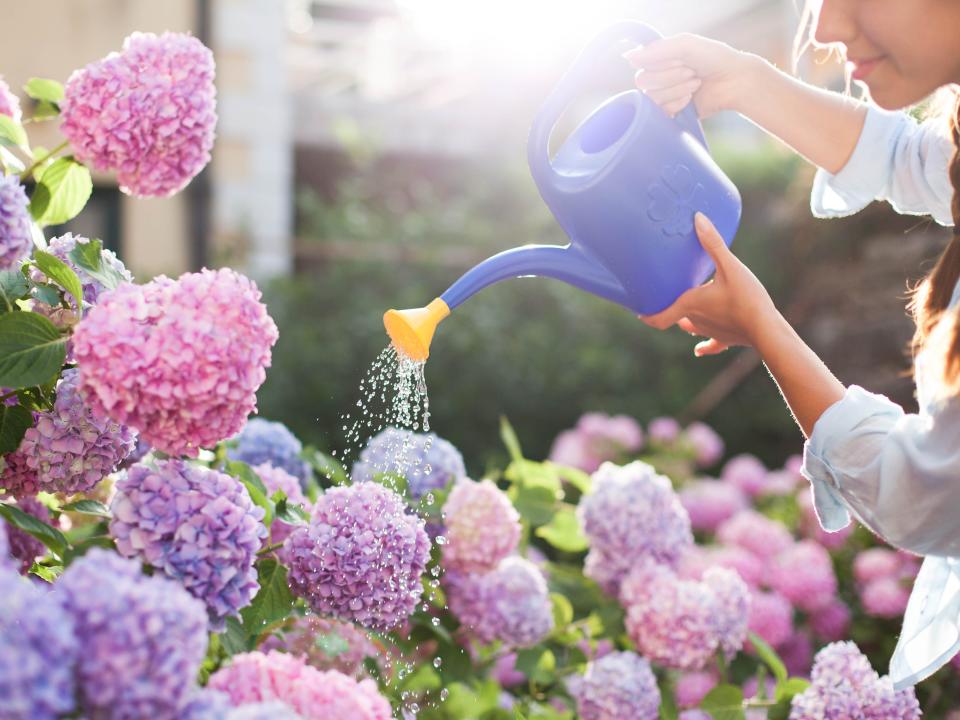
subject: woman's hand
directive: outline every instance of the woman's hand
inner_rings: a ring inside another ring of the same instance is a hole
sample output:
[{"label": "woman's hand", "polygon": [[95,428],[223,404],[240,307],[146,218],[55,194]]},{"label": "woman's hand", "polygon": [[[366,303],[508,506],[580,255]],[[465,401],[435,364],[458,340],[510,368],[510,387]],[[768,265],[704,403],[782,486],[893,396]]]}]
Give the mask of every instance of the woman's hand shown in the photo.
[{"label": "woman's hand", "polygon": [[767,63],[758,56],[739,51],[724,43],[693,34],[682,34],[661,39],[628,52],[623,55],[637,71],[636,86],[672,116],[680,112],[692,99],[700,117],[706,117],[722,110],[738,110],[754,89],[753,78]]},{"label": "woman's hand", "polygon": [[755,276],[729,249],[711,222],[701,213],[696,213],[695,227],[702,246],[714,262],[716,269],[713,279],[684,293],[667,309],[655,315],[641,316],[641,320],[650,326],[662,330],[675,324],[688,333],[708,338],[695,346],[695,356],[715,355],[735,345],[754,346],[765,326],[776,320],[778,313],[767,291]]}]

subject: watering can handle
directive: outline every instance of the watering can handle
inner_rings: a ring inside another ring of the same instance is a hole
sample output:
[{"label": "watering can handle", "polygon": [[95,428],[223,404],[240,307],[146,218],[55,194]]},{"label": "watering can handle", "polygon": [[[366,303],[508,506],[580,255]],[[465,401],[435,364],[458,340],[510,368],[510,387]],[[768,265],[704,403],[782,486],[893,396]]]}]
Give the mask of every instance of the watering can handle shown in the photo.
[{"label": "watering can handle", "polygon": [[[609,47],[623,40],[631,40],[643,45],[664,37],[651,26],[636,21],[624,20],[609,27],[593,38],[587,45],[547,98],[533,122],[528,140],[528,162],[537,184],[547,179],[554,173],[548,150],[549,140],[553,129],[562,114],[578,92],[582,91],[590,77],[591,72],[604,52],[609,52]],[[691,101],[675,119],[681,127],[692,135],[706,148],[706,143],[695,107]]]}]

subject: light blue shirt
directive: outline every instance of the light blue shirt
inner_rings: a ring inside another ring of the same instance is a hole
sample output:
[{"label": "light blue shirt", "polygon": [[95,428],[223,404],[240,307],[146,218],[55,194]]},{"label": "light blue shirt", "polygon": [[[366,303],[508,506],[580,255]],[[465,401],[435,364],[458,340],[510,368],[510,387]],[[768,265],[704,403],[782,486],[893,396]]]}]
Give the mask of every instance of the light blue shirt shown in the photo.
[{"label": "light blue shirt", "polygon": [[[937,670],[960,650],[960,397],[938,397],[938,383],[922,353],[915,364],[919,414],[909,414],[885,397],[853,385],[821,416],[804,448],[803,474],[810,480],[818,517],[824,529],[836,531],[848,525],[851,515],[894,546],[927,556],[915,581],[896,648],[890,662],[890,675],[897,689],[915,684]],[[931,215],[939,224],[952,225],[951,202],[953,192],[947,169],[954,150],[943,121],[919,124],[907,115],[870,108],[858,143],[849,161],[835,176],[819,170],[814,182],[810,208],[819,218],[854,214],[875,199],[887,200],[900,213]],[[960,291],[959,283],[950,305],[956,305]]]}]

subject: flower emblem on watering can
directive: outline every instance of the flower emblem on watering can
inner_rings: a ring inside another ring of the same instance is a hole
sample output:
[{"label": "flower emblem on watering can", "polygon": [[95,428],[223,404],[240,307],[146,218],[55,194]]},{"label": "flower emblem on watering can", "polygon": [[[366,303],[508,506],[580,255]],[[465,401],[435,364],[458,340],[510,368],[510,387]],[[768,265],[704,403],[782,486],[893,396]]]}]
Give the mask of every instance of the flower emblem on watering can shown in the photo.
[{"label": "flower emblem on watering can", "polygon": [[695,181],[693,174],[687,166],[679,165],[664,167],[658,181],[648,189],[649,202],[647,212],[648,217],[657,225],[664,236],[685,236],[693,232],[693,217],[696,211],[707,212],[706,191],[700,183]]}]

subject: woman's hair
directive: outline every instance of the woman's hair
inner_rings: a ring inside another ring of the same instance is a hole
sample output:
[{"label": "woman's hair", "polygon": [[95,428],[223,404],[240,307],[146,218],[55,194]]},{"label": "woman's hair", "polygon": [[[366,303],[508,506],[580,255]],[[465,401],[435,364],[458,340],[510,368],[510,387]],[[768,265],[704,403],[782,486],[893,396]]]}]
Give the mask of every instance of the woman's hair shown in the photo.
[{"label": "woman's hair", "polygon": [[[911,342],[911,349],[914,357],[924,350],[925,368],[939,378],[944,395],[960,395],[960,310],[947,310],[960,274],[960,90],[951,86],[942,90],[933,98],[928,115],[942,116],[949,129],[954,145],[954,152],[948,167],[953,193],[952,200],[953,236],[931,271],[911,290],[908,309],[916,324],[916,330]],[[794,41],[794,72],[800,56],[812,47],[822,47],[813,39],[821,0],[805,0],[801,13],[800,25]],[[847,91],[851,90],[849,74],[847,80]]]}]

